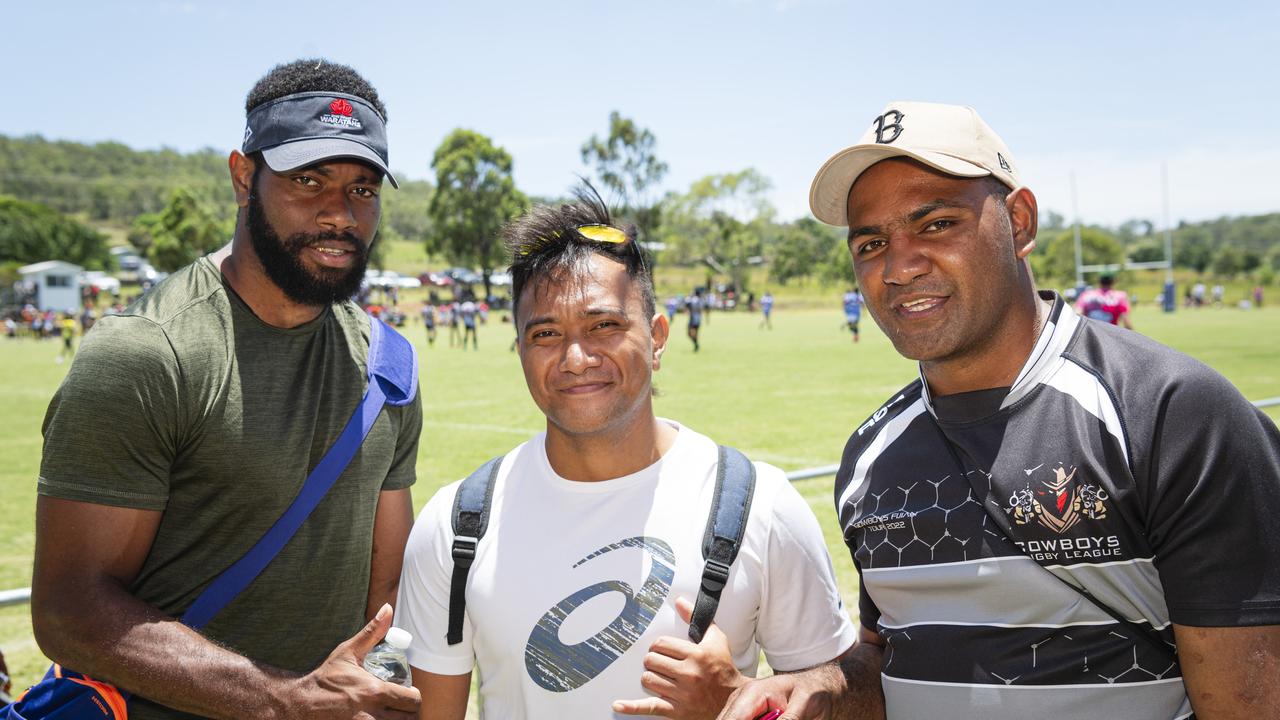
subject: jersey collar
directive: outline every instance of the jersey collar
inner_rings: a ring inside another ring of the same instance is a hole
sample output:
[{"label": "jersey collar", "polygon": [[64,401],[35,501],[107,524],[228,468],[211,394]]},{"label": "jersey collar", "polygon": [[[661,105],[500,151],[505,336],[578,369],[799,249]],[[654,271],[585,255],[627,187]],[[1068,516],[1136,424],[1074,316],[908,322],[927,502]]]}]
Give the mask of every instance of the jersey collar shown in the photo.
[{"label": "jersey collar", "polygon": [[[1053,373],[1063,362],[1062,356],[1079,323],[1079,317],[1072,311],[1064,311],[1066,305],[1062,297],[1053,291],[1038,291],[1039,298],[1053,303],[1044,325],[1032,350],[1000,407],[1004,409],[1017,402]],[[921,366],[918,370],[922,388],[922,398],[930,414],[937,418],[928,384]]]}]

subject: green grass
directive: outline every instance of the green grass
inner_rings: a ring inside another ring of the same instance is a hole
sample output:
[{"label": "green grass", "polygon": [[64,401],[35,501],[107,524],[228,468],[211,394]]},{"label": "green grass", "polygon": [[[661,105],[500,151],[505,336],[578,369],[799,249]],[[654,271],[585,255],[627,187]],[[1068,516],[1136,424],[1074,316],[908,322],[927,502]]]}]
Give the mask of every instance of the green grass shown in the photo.
[{"label": "green grass", "polygon": [[[854,345],[843,328],[837,288],[821,291],[815,287],[780,294],[772,331],[757,329],[759,315],[714,313],[702,330],[703,351],[694,355],[679,315],[657,382],[661,393],[656,402],[657,412],[789,470],[836,462],[849,433],[889,395],[914,377],[914,364],[899,357],[868,317],[860,344]],[[418,462],[419,482],[413,494],[419,509],[437,488],[466,474],[484,459],[506,451],[542,428],[542,417],[528,397],[516,355],[508,350],[514,330],[496,312],[480,331],[480,351],[449,348],[447,331],[442,331],[434,347],[426,348],[423,328],[411,311],[412,322],[403,331],[421,350],[425,422]],[[0,488],[5,510],[0,516],[0,589],[29,585],[33,544],[34,490],[41,448],[40,427],[46,405],[68,367],[54,363],[60,342],[0,341]],[[1225,374],[1251,399],[1280,396],[1280,308],[1252,311],[1204,309],[1165,315],[1146,305],[1133,312],[1137,329],[1203,360]],[[46,665],[31,638],[28,607],[0,609],[0,643],[19,687],[31,683]],[[835,523],[831,477],[797,483],[822,523],[848,607],[856,611],[856,576]],[[659,286],[670,287],[689,279],[682,276]]]}]

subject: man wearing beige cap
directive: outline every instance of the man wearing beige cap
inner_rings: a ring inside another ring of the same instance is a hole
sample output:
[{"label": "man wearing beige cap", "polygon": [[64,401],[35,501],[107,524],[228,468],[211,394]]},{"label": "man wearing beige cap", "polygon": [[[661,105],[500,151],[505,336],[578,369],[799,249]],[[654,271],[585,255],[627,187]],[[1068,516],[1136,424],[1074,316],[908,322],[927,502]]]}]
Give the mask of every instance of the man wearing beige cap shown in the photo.
[{"label": "man wearing beige cap", "polygon": [[825,223],[849,227],[849,248],[868,309],[902,355],[919,361],[920,375],[854,430],[836,480],[837,512],[860,577],[861,642],[836,665],[751,683],[735,694],[721,718],[748,718],[778,708],[782,718],[877,717],[904,718],[1170,718],[1280,717],[1280,432],[1220,375],[1198,362],[1134,333],[1075,315],[1055,292],[1037,292],[1026,260],[1035,247],[1037,204],[1008,148],[972,108],[897,101],[875,119],[858,144],[837,153],[820,170],[811,189],[811,209]]}]

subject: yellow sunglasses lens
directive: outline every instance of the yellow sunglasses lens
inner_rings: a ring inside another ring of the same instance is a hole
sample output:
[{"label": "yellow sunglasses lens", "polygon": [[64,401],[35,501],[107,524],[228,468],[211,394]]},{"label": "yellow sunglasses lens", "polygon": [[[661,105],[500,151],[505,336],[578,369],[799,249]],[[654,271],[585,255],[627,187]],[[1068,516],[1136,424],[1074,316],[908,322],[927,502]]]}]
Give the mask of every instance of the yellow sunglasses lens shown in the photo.
[{"label": "yellow sunglasses lens", "polygon": [[617,244],[621,244],[627,242],[627,235],[621,230],[612,226],[597,224],[591,225],[584,225],[577,228],[579,234],[591,241]]}]

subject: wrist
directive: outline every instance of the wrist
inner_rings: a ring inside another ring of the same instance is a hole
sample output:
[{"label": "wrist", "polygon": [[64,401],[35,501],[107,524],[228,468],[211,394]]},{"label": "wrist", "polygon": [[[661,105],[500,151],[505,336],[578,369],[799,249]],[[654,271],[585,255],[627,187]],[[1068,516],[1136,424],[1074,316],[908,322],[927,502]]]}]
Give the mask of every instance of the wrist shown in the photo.
[{"label": "wrist", "polygon": [[281,674],[270,678],[259,695],[259,707],[253,716],[264,718],[264,720],[288,720],[296,708],[306,707],[303,697],[305,693],[305,677]]},{"label": "wrist", "polygon": [[753,679],[743,674],[735,667],[727,685],[731,692],[741,688]]}]

